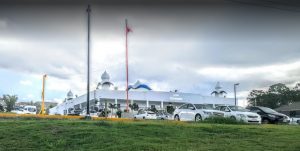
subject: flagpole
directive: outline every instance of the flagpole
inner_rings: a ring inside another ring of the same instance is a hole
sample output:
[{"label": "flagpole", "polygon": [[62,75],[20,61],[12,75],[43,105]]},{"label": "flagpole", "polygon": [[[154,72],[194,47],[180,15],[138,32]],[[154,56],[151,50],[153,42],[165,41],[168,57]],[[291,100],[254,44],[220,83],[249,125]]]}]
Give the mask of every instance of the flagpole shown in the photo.
[{"label": "flagpole", "polygon": [[87,31],[88,29],[87,38],[87,109],[85,118],[88,119],[90,119],[90,112],[89,108],[90,94],[89,96],[90,92],[90,15],[91,9],[89,4],[87,10],[88,17],[88,21],[87,19],[88,24]]},{"label": "flagpole", "polygon": [[125,23],[126,27],[125,30],[126,36],[125,40],[126,42],[125,46],[126,44],[125,48],[126,46],[126,110],[128,113],[128,101],[129,103],[128,98],[128,90],[129,92],[128,87],[129,76],[128,71],[128,28],[127,19],[125,19]]}]

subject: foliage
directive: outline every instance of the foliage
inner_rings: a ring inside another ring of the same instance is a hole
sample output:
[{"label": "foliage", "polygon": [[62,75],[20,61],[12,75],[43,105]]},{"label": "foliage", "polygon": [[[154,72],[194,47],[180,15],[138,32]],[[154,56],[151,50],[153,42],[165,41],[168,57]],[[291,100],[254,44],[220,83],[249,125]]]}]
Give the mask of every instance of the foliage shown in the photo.
[{"label": "foliage", "polygon": [[245,123],[241,121],[237,121],[237,120],[232,118],[216,117],[211,117],[207,118],[203,121],[200,122],[208,123],[223,124],[245,124]]},{"label": "foliage", "polygon": [[4,106],[3,108],[2,104],[0,104],[0,112],[4,112]]},{"label": "foliage", "polygon": [[104,109],[100,112],[99,117],[107,117],[110,112],[111,114],[111,111],[106,108]]},{"label": "foliage", "polygon": [[175,110],[174,106],[169,106],[171,105],[167,106],[167,113],[172,114],[173,114]]},{"label": "foliage", "polygon": [[116,104],[109,103],[109,104],[108,108],[113,109],[117,108],[116,107]]},{"label": "foliage", "polygon": [[298,126],[280,125],[224,125],[218,124],[196,123],[175,122],[167,121],[148,121],[116,122],[104,121],[106,122],[78,120],[30,120],[0,119],[0,145],[2,150],[83,150],[128,151],[155,150],[174,151],[191,150],[195,151],[218,150],[228,150],[232,151],[239,150],[270,150],[275,151],[279,150],[294,151],[299,150],[300,130]]},{"label": "foliage", "polygon": [[157,113],[158,112],[156,108],[155,107],[151,107],[149,110],[155,113]]},{"label": "foliage", "polygon": [[116,113],[119,119],[120,118],[121,118],[122,113],[121,109],[118,109]]},{"label": "foliage", "polygon": [[37,110],[37,113],[40,113],[41,109],[41,102],[35,102],[34,101],[33,106],[36,106]]},{"label": "foliage", "polygon": [[3,95],[3,99],[6,105],[6,111],[9,112],[13,110],[15,106],[16,101],[17,103],[18,97],[15,95]]},{"label": "foliage", "polygon": [[134,104],[129,104],[129,107],[132,109],[130,110],[137,111],[139,110],[139,107],[137,103],[132,103]]},{"label": "foliage", "polygon": [[276,108],[282,105],[286,105],[291,103],[300,101],[300,90],[299,88],[300,84],[296,84],[296,86],[292,89],[289,88],[285,85],[281,83],[279,83],[277,84],[271,85],[267,91],[261,90],[252,90],[248,96],[247,99],[250,105],[253,106],[264,106],[272,108]]}]

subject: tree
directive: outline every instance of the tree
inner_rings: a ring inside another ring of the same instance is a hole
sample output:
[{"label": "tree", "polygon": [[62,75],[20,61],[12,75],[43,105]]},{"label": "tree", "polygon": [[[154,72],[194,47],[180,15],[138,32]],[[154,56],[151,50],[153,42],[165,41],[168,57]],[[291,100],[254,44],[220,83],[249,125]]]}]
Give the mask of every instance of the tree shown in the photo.
[{"label": "tree", "polygon": [[138,111],[139,107],[137,103],[132,103],[134,104],[129,104],[129,107],[132,109],[130,110],[137,111]]},{"label": "tree", "polygon": [[266,93],[262,90],[252,90],[248,96],[247,99],[249,104],[253,106],[260,104],[261,104],[262,101],[263,103],[263,98],[262,96]]},{"label": "tree", "polygon": [[113,113],[113,109],[117,108],[116,107],[116,104],[109,103],[109,107],[111,110],[112,115]]},{"label": "tree", "polygon": [[279,94],[283,94],[290,91],[290,89],[285,85],[281,83],[276,84],[272,85],[271,85],[268,90],[269,93]]},{"label": "tree", "polygon": [[15,104],[18,99],[19,98],[15,95],[3,95],[3,99],[7,107],[6,106],[6,111],[9,112],[14,109]]},{"label": "tree", "polygon": [[300,84],[296,84],[296,86],[292,89],[289,88],[285,85],[281,83],[279,83],[277,84],[271,85],[267,91],[259,90],[252,90],[248,96],[247,99],[250,105],[255,106],[264,106],[272,108],[276,108],[282,105],[290,104],[294,102],[300,101],[300,92],[299,88]]},{"label": "tree", "polygon": [[4,108],[2,104],[0,104],[0,112],[4,112]]},{"label": "tree", "polygon": [[33,103],[34,107],[35,105],[37,109],[37,113],[40,113],[41,111],[41,102],[39,103],[40,102],[37,102]]}]

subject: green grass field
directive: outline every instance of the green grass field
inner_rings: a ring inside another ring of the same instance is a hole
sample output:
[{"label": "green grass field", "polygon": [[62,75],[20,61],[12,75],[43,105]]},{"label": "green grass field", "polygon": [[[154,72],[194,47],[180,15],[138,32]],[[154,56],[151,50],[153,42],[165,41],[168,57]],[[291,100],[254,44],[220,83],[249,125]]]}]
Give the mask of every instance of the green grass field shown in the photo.
[{"label": "green grass field", "polygon": [[176,151],[195,150],[231,150],[241,150],[264,151],[268,150],[273,151],[279,150],[292,151],[300,151],[300,126],[278,125],[229,125],[198,123],[188,123],[164,121],[134,121],[130,122],[98,121],[70,120],[50,120],[42,119],[38,120],[28,119],[0,119],[0,150],[77,150],[114,150],[118,151],[164,150]]}]

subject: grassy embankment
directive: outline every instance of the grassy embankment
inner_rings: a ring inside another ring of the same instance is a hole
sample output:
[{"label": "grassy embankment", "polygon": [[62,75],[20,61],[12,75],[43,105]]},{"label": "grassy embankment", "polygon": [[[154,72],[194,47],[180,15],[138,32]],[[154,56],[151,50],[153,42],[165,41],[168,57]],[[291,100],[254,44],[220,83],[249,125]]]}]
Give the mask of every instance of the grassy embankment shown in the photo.
[{"label": "grassy embankment", "polygon": [[119,151],[124,150],[129,151],[138,150],[168,150],[172,151],[195,150],[251,150],[255,151],[260,150],[264,151],[268,150],[272,151],[279,150],[296,151],[300,150],[300,126],[278,125],[228,125],[201,123],[189,123],[165,121],[93,121],[75,120],[37,119],[39,120],[18,118],[12,119],[8,119],[0,118],[0,150],[79,150],[115,150]]}]

